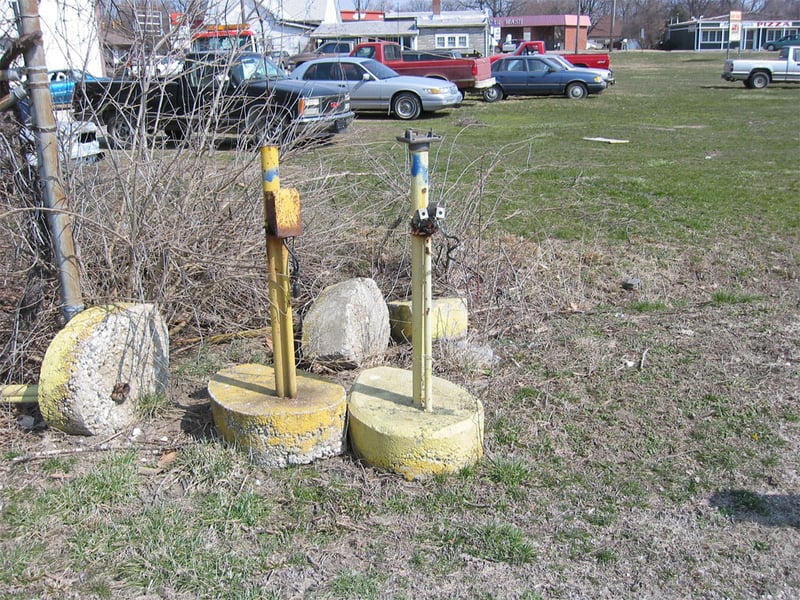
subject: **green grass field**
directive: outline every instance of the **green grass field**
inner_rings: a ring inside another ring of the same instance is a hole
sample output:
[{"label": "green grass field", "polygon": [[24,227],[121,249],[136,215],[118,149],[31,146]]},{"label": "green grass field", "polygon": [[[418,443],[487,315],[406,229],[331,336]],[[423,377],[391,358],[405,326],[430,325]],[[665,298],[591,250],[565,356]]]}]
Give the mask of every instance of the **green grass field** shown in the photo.
[{"label": "green grass field", "polygon": [[[793,598],[800,595],[800,405],[800,236],[800,87],[772,86],[759,92],[721,81],[723,54],[628,52],[611,56],[618,83],[600,96],[577,102],[559,98],[514,99],[490,105],[469,97],[460,109],[424,118],[411,127],[444,136],[430,153],[432,196],[447,202],[449,229],[462,239],[463,254],[448,277],[437,271],[435,289],[469,296],[474,343],[490,345],[502,361],[490,366],[467,364],[458,351],[437,343],[436,373],[465,386],[483,402],[486,415],[485,455],[481,463],[452,476],[414,482],[374,470],[348,455],[304,466],[266,472],[214,437],[205,389],[210,374],[231,363],[267,359],[257,340],[173,353],[170,406],[148,405],[141,436],[132,442],[127,432],[101,447],[48,430],[21,432],[10,409],[0,410],[0,598],[527,598]],[[406,148],[394,140],[410,125],[382,117],[360,119],[335,143],[286,159],[281,181],[301,189],[308,236],[320,236],[345,267],[323,277],[376,276],[382,283],[405,277],[386,246],[403,241],[383,233],[395,217],[407,215]],[[393,346],[386,361],[408,368],[408,351]],[[342,227],[324,230],[317,217],[324,212],[336,214]],[[642,279],[642,290],[625,292],[619,284],[631,275]],[[588,142],[587,137],[613,138],[627,143]],[[346,233],[359,241],[347,246],[340,240]]]},{"label": "green grass field", "polygon": [[[445,115],[435,114],[412,124],[368,117],[358,124],[359,140],[367,140],[365,152],[350,152],[354,170],[366,154],[401,152],[393,140],[409,125],[423,132],[431,130],[445,139],[431,150],[432,177],[450,203],[459,204],[465,189],[457,180],[476,172],[494,170],[481,198],[485,203],[502,196],[500,218],[519,211],[519,217],[506,224],[511,231],[531,237],[577,239],[596,236],[612,238],[633,234],[685,240],[720,230],[743,233],[795,230],[798,226],[797,129],[797,86],[773,86],[759,95],[720,78],[723,54],[665,53],[618,53],[613,57],[618,83],[602,94],[580,102],[568,102],[563,98],[514,98],[491,106],[470,95],[461,110]],[[625,140],[626,144],[607,144],[585,140],[588,136]],[[377,140],[392,141],[382,147]]]}]

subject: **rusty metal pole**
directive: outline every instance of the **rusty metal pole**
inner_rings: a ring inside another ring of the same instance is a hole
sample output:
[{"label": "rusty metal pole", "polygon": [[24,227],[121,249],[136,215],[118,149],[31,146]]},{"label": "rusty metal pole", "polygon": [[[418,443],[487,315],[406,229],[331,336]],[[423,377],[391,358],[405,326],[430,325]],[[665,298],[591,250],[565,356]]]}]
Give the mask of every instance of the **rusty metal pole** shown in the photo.
[{"label": "rusty metal pole", "polygon": [[[431,270],[431,232],[412,231],[412,401],[429,413],[432,409],[432,293]],[[397,140],[408,145],[411,161],[411,206],[412,228],[415,220],[428,221],[431,217],[427,214],[429,189],[428,153],[431,143],[442,139],[430,133],[426,136],[419,136],[412,130],[407,130],[404,137],[396,137]]]},{"label": "rusty metal pole", "polygon": [[[59,273],[61,296],[61,310],[66,322],[85,309],[81,296],[79,259],[76,254],[69,208],[59,172],[59,164],[57,130],[53,112],[43,46],[40,37],[38,42],[24,53],[28,93],[31,105],[32,129],[35,137],[39,176],[41,181],[54,254]],[[18,0],[18,29],[21,37],[27,34],[41,34],[37,0]]]}]

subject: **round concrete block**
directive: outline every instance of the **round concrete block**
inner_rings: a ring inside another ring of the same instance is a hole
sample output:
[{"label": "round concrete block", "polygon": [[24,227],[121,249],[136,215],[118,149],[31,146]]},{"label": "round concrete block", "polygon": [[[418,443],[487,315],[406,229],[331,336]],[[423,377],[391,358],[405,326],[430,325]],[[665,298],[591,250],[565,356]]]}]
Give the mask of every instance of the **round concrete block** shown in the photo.
[{"label": "round concrete block", "polygon": [[349,428],[351,444],[354,452],[372,466],[401,474],[408,480],[418,479],[441,473],[455,472],[480,460],[483,453],[484,417],[482,403],[457,385],[435,376],[432,382],[433,411],[427,412],[412,404],[413,379],[411,371],[389,367],[379,367],[362,372],[352,386],[349,403]]},{"label": "round concrete block", "polygon": [[68,433],[88,435],[109,435],[126,428],[137,421],[136,401],[147,394],[166,394],[169,380],[169,337],[166,323],[152,304],[116,304],[89,308],[73,317],[51,342],[43,360],[38,389],[38,400],[41,412],[48,425]]},{"label": "round concrete block", "polygon": [[343,452],[345,444],[346,410],[347,406],[345,389],[341,386],[301,371],[296,372],[298,397],[294,399],[278,397],[275,390],[274,368],[257,364],[242,364],[223,370],[214,375],[208,385],[215,426],[224,439],[248,452],[254,462],[268,466],[285,466],[289,464],[307,464],[316,459],[338,455]]}]

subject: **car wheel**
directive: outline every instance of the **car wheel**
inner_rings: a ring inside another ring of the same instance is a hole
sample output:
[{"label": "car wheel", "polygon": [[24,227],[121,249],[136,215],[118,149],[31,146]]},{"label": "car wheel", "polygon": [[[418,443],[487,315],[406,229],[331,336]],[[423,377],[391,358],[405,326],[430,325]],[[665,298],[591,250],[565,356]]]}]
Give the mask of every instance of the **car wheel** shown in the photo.
[{"label": "car wheel", "polygon": [[109,146],[115,149],[131,148],[137,130],[136,117],[132,112],[125,111],[123,112],[115,112],[107,119],[106,128]]},{"label": "car wheel", "polygon": [[503,91],[498,85],[494,85],[490,87],[485,89],[484,89],[482,94],[484,102],[492,103],[503,99],[504,96]]},{"label": "car wheel", "polygon": [[768,51],[775,51],[776,49],[776,47],[772,44],[767,44],[764,48]]},{"label": "car wheel", "polygon": [[587,88],[581,83],[573,82],[568,85],[565,92],[566,97],[570,99],[581,99],[585,98],[588,94]]},{"label": "car wheel", "polygon": [[400,120],[413,120],[418,118],[422,110],[421,103],[418,97],[410,93],[400,93],[392,100],[392,111]]},{"label": "car wheel", "polygon": [[765,73],[760,72],[754,74],[750,76],[749,80],[751,88],[756,89],[762,89],[767,87],[769,83],[769,76]]}]

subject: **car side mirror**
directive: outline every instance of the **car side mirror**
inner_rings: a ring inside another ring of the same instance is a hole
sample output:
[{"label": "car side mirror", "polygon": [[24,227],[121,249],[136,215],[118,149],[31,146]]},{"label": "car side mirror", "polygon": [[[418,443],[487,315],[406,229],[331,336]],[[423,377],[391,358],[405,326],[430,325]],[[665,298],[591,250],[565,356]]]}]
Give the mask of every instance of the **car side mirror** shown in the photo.
[{"label": "car side mirror", "polygon": [[362,76],[362,81],[370,81],[372,78],[370,74],[368,73],[363,73]]}]

